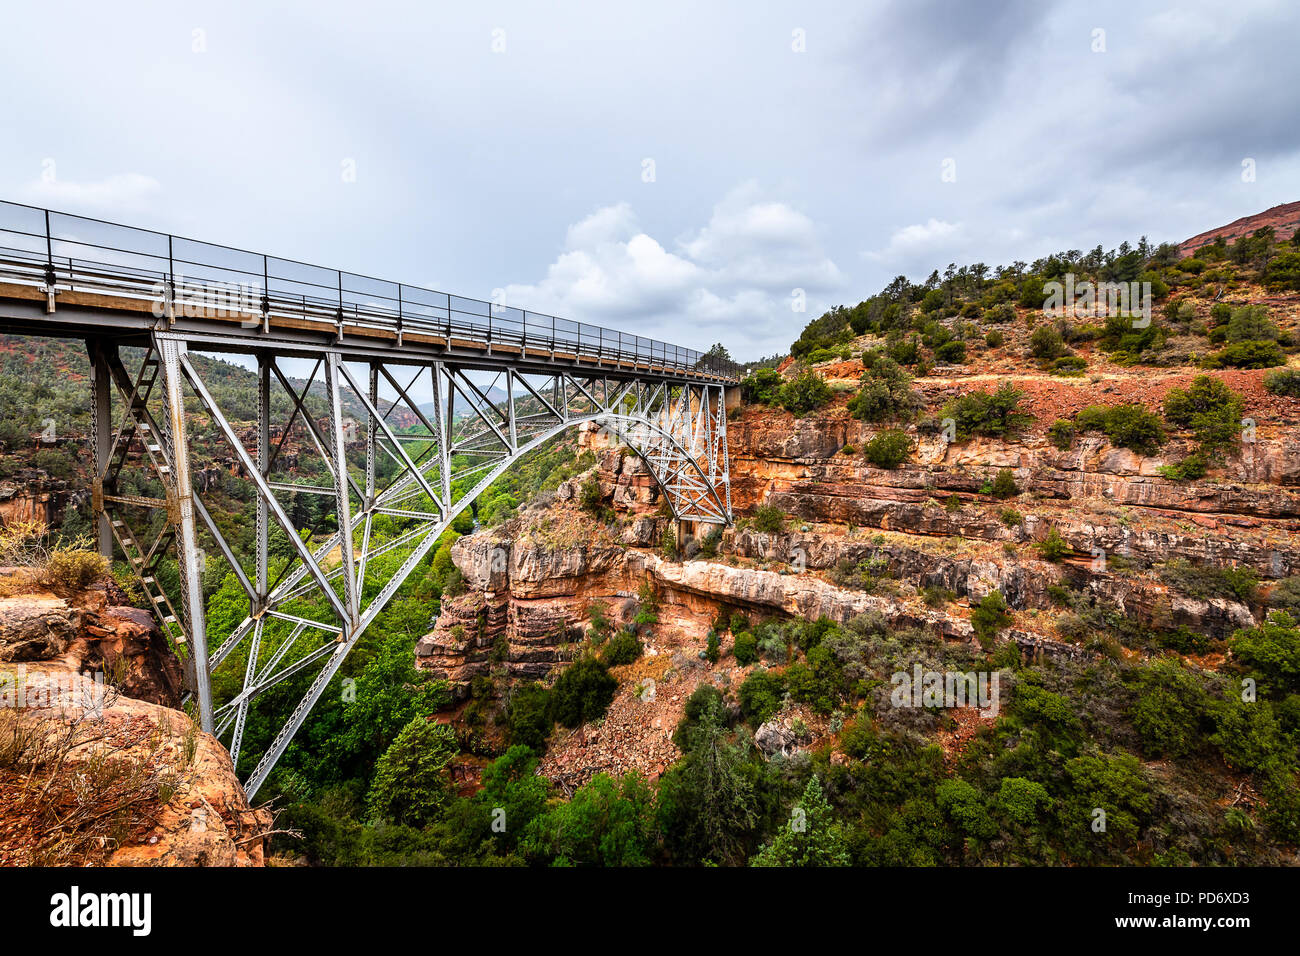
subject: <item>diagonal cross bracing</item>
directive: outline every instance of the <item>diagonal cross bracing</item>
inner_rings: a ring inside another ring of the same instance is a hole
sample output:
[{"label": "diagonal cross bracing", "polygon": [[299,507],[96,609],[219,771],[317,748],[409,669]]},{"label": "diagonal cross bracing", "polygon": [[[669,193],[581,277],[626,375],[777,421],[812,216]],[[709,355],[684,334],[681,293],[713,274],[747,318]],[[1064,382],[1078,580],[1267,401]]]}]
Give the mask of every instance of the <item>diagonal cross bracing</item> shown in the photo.
[{"label": "diagonal cross bracing", "polygon": [[[130,562],[187,659],[201,719],[226,741],[237,764],[243,750],[257,745],[259,758],[245,784],[250,797],[259,789],[361,636],[458,515],[511,465],[562,430],[587,423],[634,450],[646,463],[678,520],[730,523],[724,386],[652,376],[615,378],[593,371],[499,368],[495,386],[475,380],[476,367],[448,360],[414,365],[328,349],[313,357],[308,379],[295,381],[285,362],[293,358],[269,347],[258,351],[258,419],[251,429],[224,410],[182,335],[156,332],[139,370],[132,376],[114,349],[94,347],[95,369],[117,388],[123,409],[114,433],[105,408],[97,459],[97,511],[108,519],[111,537]],[[210,421],[254,490],[256,515],[252,571],[244,568],[190,482],[188,513],[177,475],[189,461],[186,416],[172,413],[187,397],[198,404],[190,414]],[[213,543],[249,597],[248,615],[208,653],[193,628],[202,626],[200,534]],[[248,716],[263,693],[308,678],[291,713],[270,741],[249,741]],[[166,497],[122,503],[113,492],[115,477],[144,435],[142,460]],[[181,610],[148,573],[166,548],[195,551],[183,564]],[[125,518],[151,506],[168,511],[166,519],[138,538]],[[328,529],[304,527],[298,519],[301,499],[311,497],[329,514]],[[292,465],[311,453],[323,478],[305,482]],[[204,685],[223,688],[216,698]]]}]

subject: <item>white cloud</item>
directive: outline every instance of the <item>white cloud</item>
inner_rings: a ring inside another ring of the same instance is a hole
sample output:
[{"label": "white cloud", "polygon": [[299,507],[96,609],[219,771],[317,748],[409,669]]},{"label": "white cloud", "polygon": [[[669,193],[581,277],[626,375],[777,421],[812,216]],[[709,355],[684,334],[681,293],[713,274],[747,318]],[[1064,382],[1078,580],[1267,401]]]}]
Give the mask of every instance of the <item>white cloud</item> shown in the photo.
[{"label": "white cloud", "polygon": [[589,322],[616,326],[697,347],[722,337],[742,357],[786,349],[809,316],[791,310],[792,292],[801,288],[809,299],[808,311],[816,315],[817,296],[839,287],[844,280],[836,264],[824,253],[812,218],[783,202],[764,197],[755,183],[745,183],[715,205],[708,223],[667,247],[642,229],[632,208],[627,202],[600,208],[567,230],[565,248],[538,283],[509,285],[504,292],[508,304]]},{"label": "white cloud", "polygon": [[962,223],[953,223],[931,217],[927,222],[908,225],[896,230],[882,250],[864,252],[863,256],[870,260],[882,262],[906,262],[920,255],[928,255],[940,250],[953,248],[963,237]]},{"label": "white cloud", "polygon": [[56,173],[48,178],[43,177],[26,185],[23,190],[25,202],[61,210],[136,210],[147,204],[160,190],[160,184],[152,177],[137,173],[115,174],[98,181],[80,182],[62,179]]}]

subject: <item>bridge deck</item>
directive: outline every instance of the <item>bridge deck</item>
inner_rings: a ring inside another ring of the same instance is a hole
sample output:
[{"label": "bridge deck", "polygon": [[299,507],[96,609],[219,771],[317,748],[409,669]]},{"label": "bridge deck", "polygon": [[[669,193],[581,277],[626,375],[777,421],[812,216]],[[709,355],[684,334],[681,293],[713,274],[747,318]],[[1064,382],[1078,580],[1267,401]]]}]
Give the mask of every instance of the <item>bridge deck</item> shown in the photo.
[{"label": "bridge deck", "polygon": [[375,358],[420,364],[447,359],[488,369],[509,365],[520,371],[584,370],[606,377],[632,376],[731,384],[738,380],[737,366],[710,355],[633,334],[236,249],[0,201],[0,328],[15,333],[83,337],[110,335],[144,340],[150,331],[170,331],[187,336],[193,348],[243,352],[271,349],[287,355],[339,350],[356,359]]}]

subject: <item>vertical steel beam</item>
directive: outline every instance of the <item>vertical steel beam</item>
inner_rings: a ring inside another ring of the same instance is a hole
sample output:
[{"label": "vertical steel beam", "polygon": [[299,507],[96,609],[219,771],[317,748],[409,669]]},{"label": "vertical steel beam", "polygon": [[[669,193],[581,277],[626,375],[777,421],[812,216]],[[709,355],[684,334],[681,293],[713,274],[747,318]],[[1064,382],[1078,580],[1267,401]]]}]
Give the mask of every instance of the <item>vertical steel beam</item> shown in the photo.
[{"label": "vertical steel beam", "polygon": [[195,513],[180,359],[187,346],[173,339],[164,339],[157,345],[163,369],[165,409],[172,442],[173,464],[172,482],[176,504],[177,550],[183,600],[185,604],[185,621],[194,664],[195,694],[198,704],[201,729],[210,733],[214,730],[206,634],[205,613],[195,518]]},{"label": "vertical steel beam", "polygon": [[90,359],[92,396],[92,455],[94,466],[94,476],[92,480],[92,510],[97,530],[97,551],[111,560],[113,556],[113,535],[109,516],[105,507],[103,482],[109,466],[113,431],[111,416],[112,379],[105,351],[107,345],[102,339],[89,339],[87,345]]},{"label": "vertical steel beam", "polygon": [[509,437],[509,446],[512,454],[518,450],[518,440],[516,420],[516,411],[514,391],[515,387],[515,379],[513,370],[507,367],[506,374],[507,402]]},{"label": "vertical steel beam", "polygon": [[361,616],[353,550],[355,546],[352,525],[352,511],[350,499],[341,393],[343,383],[340,370],[341,360],[338,352],[327,352],[325,367],[326,386],[329,405],[330,455],[335,461],[334,478],[338,527],[340,539],[340,556],[343,570],[344,598],[349,614],[349,635],[356,627]]},{"label": "vertical steel beam", "polygon": [[442,485],[442,501],[447,509],[451,509],[451,473],[449,448],[452,435],[451,426],[451,395],[447,397],[445,417],[443,413],[443,402],[444,372],[442,363],[435,363],[430,369],[433,398],[435,405],[433,412],[433,422],[437,427],[436,439],[438,447],[440,478]]},{"label": "vertical steel beam", "polygon": [[[258,353],[258,409],[257,464],[259,473],[265,481],[269,476],[271,447],[270,428],[271,402],[270,398],[271,364],[275,358],[264,353]],[[252,613],[259,616],[265,605],[268,594],[269,532],[269,518],[266,498],[259,494],[256,501],[256,577],[257,605]]]}]

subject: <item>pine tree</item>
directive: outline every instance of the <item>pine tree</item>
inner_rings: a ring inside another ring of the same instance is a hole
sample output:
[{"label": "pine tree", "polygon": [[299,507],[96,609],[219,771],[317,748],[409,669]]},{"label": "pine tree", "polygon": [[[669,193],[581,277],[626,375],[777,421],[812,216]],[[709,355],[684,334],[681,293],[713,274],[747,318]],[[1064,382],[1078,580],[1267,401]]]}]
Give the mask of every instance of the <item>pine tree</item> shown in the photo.
[{"label": "pine tree", "polygon": [[793,867],[850,866],[850,858],[840,827],[815,775],[810,780],[797,804],[790,823],[778,833],[775,839],[751,859],[751,866]]}]

